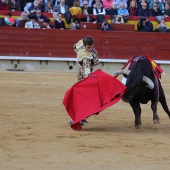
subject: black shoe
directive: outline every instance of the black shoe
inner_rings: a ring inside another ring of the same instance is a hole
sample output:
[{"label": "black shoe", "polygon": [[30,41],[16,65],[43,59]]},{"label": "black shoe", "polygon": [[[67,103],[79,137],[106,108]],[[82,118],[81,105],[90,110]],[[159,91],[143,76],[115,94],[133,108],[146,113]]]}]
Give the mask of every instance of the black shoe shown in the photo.
[{"label": "black shoe", "polygon": [[80,122],[81,126],[84,126],[84,122],[80,121],[82,122]]},{"label": "black shoe", "polygon": [[70,120],[69,125],[72,125],[74,123],[73,120]]},{"label": "black shoe", "polygon": [[85,119],[84,119],[80,122],[87,123],[89,122]]},{"label": "black shoe", "polygon": [[[70,126],[74,123],[73,120],[70,120],[69,124]],[[84,122],[80,121],[82,122],[80,122],[81,126],[84,126]]]}]

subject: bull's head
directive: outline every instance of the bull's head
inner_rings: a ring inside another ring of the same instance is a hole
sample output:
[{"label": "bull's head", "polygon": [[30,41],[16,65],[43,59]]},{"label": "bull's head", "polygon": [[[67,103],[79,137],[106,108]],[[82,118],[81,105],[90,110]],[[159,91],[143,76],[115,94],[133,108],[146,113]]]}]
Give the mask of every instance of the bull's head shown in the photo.
[{"label": "bull's head", "polygon": [[145,88],[153,89],[154,88],[154,84],[152,80],[149,78],[145,76],[140,72],[136,71],[132,70],[134,71],[126,70],[120,70],[116,72],[115,71],[114,75],[117,76],[121,74],[122,74],[127,77],[127,80],[125,84],[127,88],[127,90],[123,96],[122,99],[125,102],[130,102],[132,98],[133,98],[138,94]]}]

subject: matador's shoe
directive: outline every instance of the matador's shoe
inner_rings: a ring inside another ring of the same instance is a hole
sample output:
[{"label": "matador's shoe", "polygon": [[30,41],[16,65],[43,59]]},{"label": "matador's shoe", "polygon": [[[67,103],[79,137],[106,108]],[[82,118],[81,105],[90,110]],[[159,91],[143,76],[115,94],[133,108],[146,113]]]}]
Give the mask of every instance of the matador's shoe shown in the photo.
[{"label": "matador's shoe", "polygon": [[80,122],[87,123],[89,122],[85,119],[84,119]]},{"label": "matador's shoe", "polygon": [[[70,126],[75,122],[73,120],[70,120],[69,124]],[[80,122],[81,126],[84,126],[84,122],[82,121]],[[86,123],[87,123],[87,122],[86,121]]]}]

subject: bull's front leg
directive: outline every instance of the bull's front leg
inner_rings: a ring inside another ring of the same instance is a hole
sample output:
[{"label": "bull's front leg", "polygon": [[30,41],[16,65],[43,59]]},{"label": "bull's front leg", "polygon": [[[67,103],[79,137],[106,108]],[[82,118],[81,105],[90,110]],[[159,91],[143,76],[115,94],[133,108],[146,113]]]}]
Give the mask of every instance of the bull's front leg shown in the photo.
[{"label": "bull's front leg", "polygon": [[137,101],[133,99],[132,100],[130,103],[131,106],[133,110],[135,117],[135,128],[137,129],[141,128],[142,125],[141,120],[141,110],[140,103]]},{"label": "bull's front leg", "polygon": [[160,123],[160,121],[159,117],[157,113],[157,106],[158,102],[156,100],[155,102],[151,101],[151,108],[153,112],[153,123],[156,124],[156,123]]}]

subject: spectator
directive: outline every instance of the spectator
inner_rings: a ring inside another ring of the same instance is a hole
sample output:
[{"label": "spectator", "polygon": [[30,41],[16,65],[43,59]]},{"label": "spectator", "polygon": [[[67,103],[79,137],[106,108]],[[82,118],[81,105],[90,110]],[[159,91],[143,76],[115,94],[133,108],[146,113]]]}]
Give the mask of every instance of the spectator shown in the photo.
[{"label": "spectator", "polygon": [[74,0],[65,0],[65,5],[69,6],[67,7],[69,8],[73,6]]},{"label": "spectator", "polygon": [[93,6],[92,5],[92,1],[94,0],[88,0],[88,6],[92,8]]},{"label": "spectator", "polygon": [[[72,7],[75,0],[65,0],[65,5],[69,6],[68,7],[68,8]],[[60,4],[60,0],[49,0],[52,1],[55,7]]]},{"label": "spectator", "polygon": [[62,22],[62,13],[58,13],[57,16],[57,20],[55,20],[55,28],[59,29],[63,29],[61,30],[65,29],[65,24],[63,20]]},{"label": "spectator", "polygon": [[109,31],[113,30],[112,26],[109,24],[107,20],[103,20],[102,25],[100,29],[101,30],[105,31]]},{"label": "spectator", "polygon": [[130,5],[128,11],[130,16],[137,16],[138,14],[137,1],[135,0],[131,0]]},{"label": "spectator", "polygon": [[154,17],[163,15],[162,11],[159,9],[157,4],[155,3],[154,2],[153,7],[154,8],[150,9],[150,16]]},{"label": "spectator", "polygon": [[69,10],[72,16],[82,14],[82,10],[80,6],[80,1],[76,0],[75,0],[73,6],[74,7],[69,8]]},{"label": "spectator", "polygon": [[120,8],[120,4],[122,4],[123,3],[126,9],[127,7],[127,1],[125,0],[116,0],[118,10]]},{"label": "spectator", "polygon": [[147,0],[141,0],[137,1],[138,10],[139,9],[141,9],[143,4],[143,3],[147,3],[147,8],[149,8],[149,4]]},{"label": "spectator", "polygon": [[4,10],[8,11],[9,10],[8,1],[9,0],[0,0],[0,10]]},{"label": "spectator", "polygon": [[43,20],[43,26],[40,28],[47,29],[54,29],[54,26],[49,24],[50,23],[50,19],[47,18]]},{"label": "spectator", "polygon": [[85,15],[92,14],[93,14],[93,9],[92,8],[88,6],[88,0],[85,0],[83,1],[82,14],[87,14]]},{"label": "spectator", "polygon": [[73,4],[73,6],[78,7],[80,7],[80,1],[79,0],[75,0]]},{"label": "spectator", "polygon": [[[54,7],[55,5],[55,3],[59,1],[56,0],[44,0],[43,2],[44,8],[48,2],[52,2]],[[57,5],[56,4],[56,6],[57,6]]]},{"label": "spectator", "polygon": [[96,6],[96,2],[99,3],[101,3],[102,8],[103,6],[103,1],[101,0],[93,0],[92,3],[92,7],[95,8]]},{"label": "spectator", "polygon": [[26,15],[35,14],[37,9],[41,9],[39,3],[39,2],[40,1],[36,0],[32,3],[32,2],[27,3],[25,7],[24,6],[24,11],[28,14]]},{"label": "spectator", "polygon": [[138,9],[138,15],[142,17],[143,16],[144,17],[148,17],[149,15],[149,10],[147,4],[148,3],[143,3],[142,6],[142,8]]},{"label": "spectator", "polygon": [[[93,22],[94,24],[98,22],[97,21],[95,18],[94,19],[92,14],[89,14],[89,22]],[[87,21],[87,20],[86,19],[86,21]]]},{"label": "spectator", "polygon": [[169,32],[170,29],[169,28],[166,24],[164,19],[162,19],[160,23],[154,31],[155,32]]},{"label": "spectator", "polygon": [[[170,4],[170,0],[161,0],[164,1],[162,2],[164,4],[165,7],[165,4]],[[163,2],[164,2],[164,3]]]},{"label": "spectator", "polygon": [[38,21],[43,22],[44,20],[45,19],[49,19],[43,15],[40,9],[39,8],[36,12],[35,17],[36,17],[36,21]]},{"label": "spectator", "polygon": [[112,7],[112,2],[113,4],[114,0],[103,0],[103,7],[104,7],[106,11],[106,15],[110,14],[109,13],[109,11]]},{"label": "spectator", "polygon": [[88,16],[86,17],[81,18],[81,22],[93,22],[94,24],[98,22],[97,21],[95,18],[94,19],[92,14],[88,14]]},{"label": "spectator", "polygon": [[44,4],[44,0],[38,0],[39,8],[40,8],[43,13],[44,11],[45,5]]},{"label": "spectator", "polygon": [[7,13],[7,17],[4,17],[5,24],[11,26],[15,27],[16,26],[16,22],[14,18],[12,18],[12,14],[13,13],[9,12]]},{"label": "spectator", "polygon": [[79,0],[80,2],[80,7],[83,7],[83,1],[85,0]]},{"label": "spectator", "polygon": [[67,5],[65,5],[65,0],[60,0],[60,4],[56,6],[55,5],[54,11],[57,12],[64,14],[68,12],[69,10]]},{"label": "spectator", "polygon": [[124,20],[122,16],[121,15],[117,15],[115,19],[115,22],[113,23],[118,24],[123,24],[124,22]]},{"label": "spectator", "polygon": [[112,7],[109,11],[109,14],[112,20],[112,23],[116,22],[115,21],[115,19],[118,13],[117,8],[117,3],[115,2],[112,3]]},{"label": "spectator", "polygon": [[95,3],[96,7],[93,8],[93,15],[100,15],[98,14],[102,15],[105,15],[106,13],[105,9],[103,8],[100,2],[96,0],[96,5]]},{"label": "spectator", "polygon": [[73,22],[71,23],[70,30],[79,30],[80,28],[79,19],[77,18],[73,18]]},{"label": "spectator", "polygon": [[126,22],[127,22],[129,18],[129,13],[127,9],[125,7],[124,3],[122,3],[121,2],[120,7],[118,10],[118,15],[121,15],[123,18],[125,23]]},{"label": "spectator", "polygon": [[16,0],[10,0],[8,4],[10,12],[11,11],[20,11],[20,5],[17,1],[16,3]]},{"label": "spectator", "polygon": [[55,8],[59,3],[59,1],[57,0],[52,0],[52,1],[54,5]]},{"label": "spectator", "polygon": [[159,9],[162,11],[164,8],[163,4],[161,4],[163,3],[158,0],[152,0],[152,1],[149,5],[149,9],[152,9],[154,4],[156,3],[157,4]]},{"label": "spectator", "polygon": [[164,13],[163,13],[165,18],[170,17],[170,5],[166,3],[165,6],[165,8]]},{"label": "spectator", "polygon": [[39,5],[42,6],[44,5],[44,0],[38,0]]},{"label": "spectator", "polygon": [[16,27],[19,27],[20,25],[20,21],[23,21],[24,23],[24,27],[25,25],[25,23],[29,21],[29,19],[26,12],[22,12],[20,17],[16,20]]},{"label": "spectator", "polygon": [[39,30],[40,26],[37,22],[34,21],[36,21],[36,17],[34,15],[30,15],[29,18],[31,20],[25,23],[25,28],[37,29],[38,28]]},{"label": "spectator", "polygon": [[[94,0],[86,0],[88,1],[88,7],[91,7],[92,9],[92,1]],[[84,1],[87,1],[85,0],[79,0],[80,2],[80,6],[83,7],[83,5]],[[68,0],[68,1],[69,1],[70,0]]]},{"label": "spectator", "polygon": [[148,17],[143,17],[141,18],[140,18],[137,25],[138,31],[145,32],[152,32],[153,30],[153,26],[152,22],[149,21]]},{"label": "spectator", "polygon": [[52,2],[53,4],[53,0],[44,0],[43,3],[45,7],[47,3],[48,2]]},{"label": "spectator", "polygon": [[54,9],[53,6],[54,8],[53,2],[49,1],[48,1],[45,6],[44,12],[51,13],[55,12],[54,11]]}]

